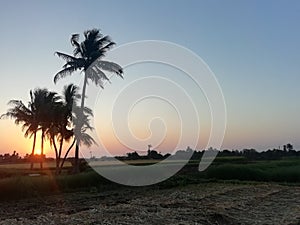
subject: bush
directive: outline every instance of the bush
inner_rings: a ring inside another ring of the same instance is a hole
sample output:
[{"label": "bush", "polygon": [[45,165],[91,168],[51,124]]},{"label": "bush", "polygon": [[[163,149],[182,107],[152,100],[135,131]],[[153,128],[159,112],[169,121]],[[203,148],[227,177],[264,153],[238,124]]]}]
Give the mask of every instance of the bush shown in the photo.
[{"label": "bush", "polygon": [[208,169],[206,173],[207,177],[208,178],[212,178],[228,180],[236,180],[234,179],[243,180],[251,180],[260,181],[264,180],[264,173],[259,169],[253,168],[248,165],[244,166],[245,165],[234,165],[229,164],[225,165],[222,165],[213,167]]}]

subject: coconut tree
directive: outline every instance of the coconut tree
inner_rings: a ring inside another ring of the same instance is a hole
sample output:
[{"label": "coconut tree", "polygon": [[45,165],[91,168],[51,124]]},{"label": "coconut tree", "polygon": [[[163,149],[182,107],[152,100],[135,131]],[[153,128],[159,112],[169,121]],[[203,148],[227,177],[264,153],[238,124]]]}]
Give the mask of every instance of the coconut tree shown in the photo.
[{"label": "coconut tree", "polygon": [[[74,136],[72,125],[72,109],[74,104],[76,104],[76,100],[81,97],[78,93],[78,87],[72,84],[64,87],[63,94],[63,101],[60,102],[53,105],[51,111],[52,116],[52,120],[49,128],[47,134],[50,140],[50,145],[54,146],[56,157],[56,172],[59,172],[60,165],[60,161],[62,153],[63,145],[64,141],[70,141]],[[57,148],[56,142],[57,140],[59,144],[59,148]],[[71,146],[70,151],[74,144],[74,140]]]},{"label": "coconut tree", "polygon": [[[83,115],[78,114],[82,112],[80,107],[77,106],[77,100],[80,99],[80,95],[78,93],[78,87],[72,84],[71,84],[64,87],[62,101],[55,102],[49,105],[48,111],[49,125],[46,132],[47,136],[50,140],[51,147],[54,147],[56,158],[56,174],[60,173],[63,167],[65,161],[70,151],[74,145],[76,139],[82,138],[81,143],[89,146],[94,143],[92,138],[86,134],[84,129],[92,129],[89,123],[89,116],[92,116],[92,110],[84,106]],[[61,156],[62,156],[64,141],[69,142],[72,138],[73,141],[70,146],[66,152],[62,162],[61,161]],[[80,135],[75,132],[78,128],[78,118],[84,118],[80,120],[82,125]]]},{"label": "coconut tree", "polygon": [[[48,127],[45,133],[46,137],[50,140],[50,147],[54,147],[56,159],[56,172],[58,172],[59,165],[59,161],[64,138],[62,133],[64,132],[64,124],[68,123],[64,121],[68,120],[67,119],[64,115],[65,114],[64,105],[61,101],[54,104],[53,103],[49,109],[49,117],[48,123],[49,121]],[[57,146],[56,139],[59,143],[59,149]],[[72,136],[73,134],[69,135]]]},{"label": "coconut tree", "polygon": [[[44,143],[46,135],[52,124],[54,120],[54,115],[52,112],[53,108],[57,107],[61,104],[60,102],[60,98],[56,92],[51,92],[46,89],[41,89],[39,88],[32,91],[30,93],[32,101],[32,106],[31,106],[34,111],[36,116],[37,122],[41,131],[41,158],[43,157],[44,153]],[[41,159],[40,166],[42,169],[43,167],[43,163]]]},{"label": "coconut tree", "polygon": [[[83,112],[85,104],[86,87],[89,81],[91,81],[95,84],[103,88],[103,82],[109,80],[108,76],[102,71],[105,71],[116,74],[122,78],[123,71],[120,65],[113,62],[102,60],[106,52],[112,48],[116,44],[112,42],[109,36],[105,36],[101,34],[99,29],[92,29],[84,32],[84,37],[85,39],[81,42],[79,42],[79,34],[73,34],[70,39],[71,43],[74,48],[73,55],[66,54],[61,52],[56,52],[57,56],[61,58],[67,62],[64,65],[62,70],[57,73],[54,77],[54,81],[55,83],[60,79],[72,74],[76,71],[81,71],[84,76],[83,89],[82,87],[81,103],[80,107]],[[79,163],[78,165],[79,154],[80,138],[76,139],[75,162],[74,171],[75,173],[79,172]],[[82,124],[78,124],[78,126],[83,126]]]},{"label": "coconut tree", "polygon": [[[96,144],[94,140],[87,132],[88,131],[92,131],[93,129],[90,124],[90,117],[93,116],[92,111],[92,110],[86,107],[85,106],[82,112],[81,108],[75,105],[74,107],[73,105],[72,118],[72,125],[74,134],[74,138],[72,143],[68,150],[67,150],[60,166],[59,174],[61,172],[64,164],[70,151],[74,145],[75,141],[88,147],[89,147],[94,144]],[[76,145],[75,151],[78,150]],[[77,161],[78,165],[80,164]]]},{"label": "coconut tree", "polygon": [[[72,117],[72,111],[73,107],[76,103],[77,99],[81,97],[78,93],[78,87],[72,84],[69,85],[64,87],[63,93],[64,101],[64,102],[61,108],[61,116],[59,122],[60,120],[59,126],[60,124],[59,135],[60,147],[59,147],[57,167],[57,172],[59,172],[60,160],[61,157],[63,144],[64,140],[68,141],[72,139],[73,136],[74,138],[74,132],[72,127],[72,129],[68,129],[68,127],[71,127]],[[75,141],[75,137],[74,140],[70,147],[74,145]]]}]

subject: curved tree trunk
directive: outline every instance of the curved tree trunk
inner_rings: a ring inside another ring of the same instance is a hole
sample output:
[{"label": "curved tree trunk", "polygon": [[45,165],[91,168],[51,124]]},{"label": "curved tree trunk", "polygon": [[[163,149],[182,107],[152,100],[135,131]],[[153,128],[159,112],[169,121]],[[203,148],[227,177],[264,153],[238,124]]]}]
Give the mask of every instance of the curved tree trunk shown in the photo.
[{"label": "curved tree trunk", "polygon": [[[80,138],[76,141],[75,155],[74,164],[73,173],[79,173],[79,154]],[[81,110],[80,114],[83,114],[85,100],[86,88],[87,84],[87,80],[88,78],[86,73],[84,76],[84,80],[82,92],[81,101]],[[81,129],[82,125],[83,124],[79,123],[79,127],[78,129],[81,133]]]},{"label": "curved tree trunk", "polygon": [[55,152],[56,160],[58,157],[58,152],[55,140],[55,137],[52,137],[52,140]]},{"label": "curved tree trunk", "polygon": [[33,162],[34,158],[35,147],[36,141],[36,130],[34,133],[34,137],[32,151],[30,159],[31,163],[30,169],[33,170],[34,160]]},{"label": "curved tree trunk", "polygon": [[40,164],[40,168],[43,169],[43,161],[44,147],[44,130],[42,130],[41,141],[41,149]]},{"label": "curved tree trunk", "polygon": [[61,174],[63,167],[69,153],[73,147],[76,141],[75,137],[71,145],[65,154],[65,155],[60,166],[59,173],[60,174]]},{"label": "curved tree trunk", "polygon": [[58,172],[58,164],[59,166],[58,161],[59,156],[58,152],[55,140],[55,139],[54,135],[52,138],[51,136],[53,144],[55,151],[56,159],[55,157],[56,161],[56,175]]},{"label": "curved tree trunk", "polygon": [[76,143],[75,154],[74,164],[73,173],[75,174],[80,172],[79,167],[79,146],[78,142]]},{"label": "curved tree trunk", "polygon": [[63,144],[63,137],[60,142],[59,152],[57,157],[56,160],[56,174],[59,174],[60,162],[62,150]]}]

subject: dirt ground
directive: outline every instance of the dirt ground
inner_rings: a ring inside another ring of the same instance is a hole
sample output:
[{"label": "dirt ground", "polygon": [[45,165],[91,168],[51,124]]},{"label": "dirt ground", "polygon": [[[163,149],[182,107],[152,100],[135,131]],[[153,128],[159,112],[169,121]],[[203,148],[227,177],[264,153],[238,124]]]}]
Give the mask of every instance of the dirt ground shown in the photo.
[{"label": "dirt ground", "polygon": [[289,224],[300,225],[300,187],[281,186],[274,184],[242,184],[207,183],[169,189],[141,188],[131,188],[113,191],[98,193],[95,189],[88,193],[73,193],[7,202],[1,202],[0,209],[0,224],[97,224],[216,224]]}]

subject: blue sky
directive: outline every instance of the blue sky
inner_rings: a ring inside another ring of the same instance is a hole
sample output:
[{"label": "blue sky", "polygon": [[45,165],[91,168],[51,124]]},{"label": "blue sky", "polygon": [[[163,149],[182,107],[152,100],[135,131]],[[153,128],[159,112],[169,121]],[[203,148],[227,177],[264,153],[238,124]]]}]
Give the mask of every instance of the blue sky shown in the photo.
[{"label": "blue sky", "polygon": [[[63,85],[70,82],[79,83],[80,79],[76,76],[62,81],[57,86],[52,83],[53,76],[61,67],[63,62],[54,55],[54,51],[73,52],[69,40],[71,33],[80,33],[89,28],[100,28],[104,34],[109,34],[118,45],[134,41],[154,39],[174,42],[191,50],[197,54],[209,65],[221,85],[227,106],[228,124],[223,147],[231,149],[252,147],[262,150],[275,147],[291,142],[300,150],[300,123],[299,119],[300,107],[298,102],[300,77],[300,31],[299,27],[300,15],[300,1],[159,1],[41,1],[27,0],[29,1],[1,1],[0,14],[0,29],[1,33],[0,52],[1,95],[0,104],[1,113],[7,110],[6,102],[11,99],[23,99],[26,103],[29,90],[36,87],[45,87],[59,91]],[[12,148],[19,148],[25,141],[19,127],[15,127],[12,121],[0,121],[1,143],[0,152],[11,151]],[[7,141],[12,135],[8,130],[21,139],[18,144]]]}]

